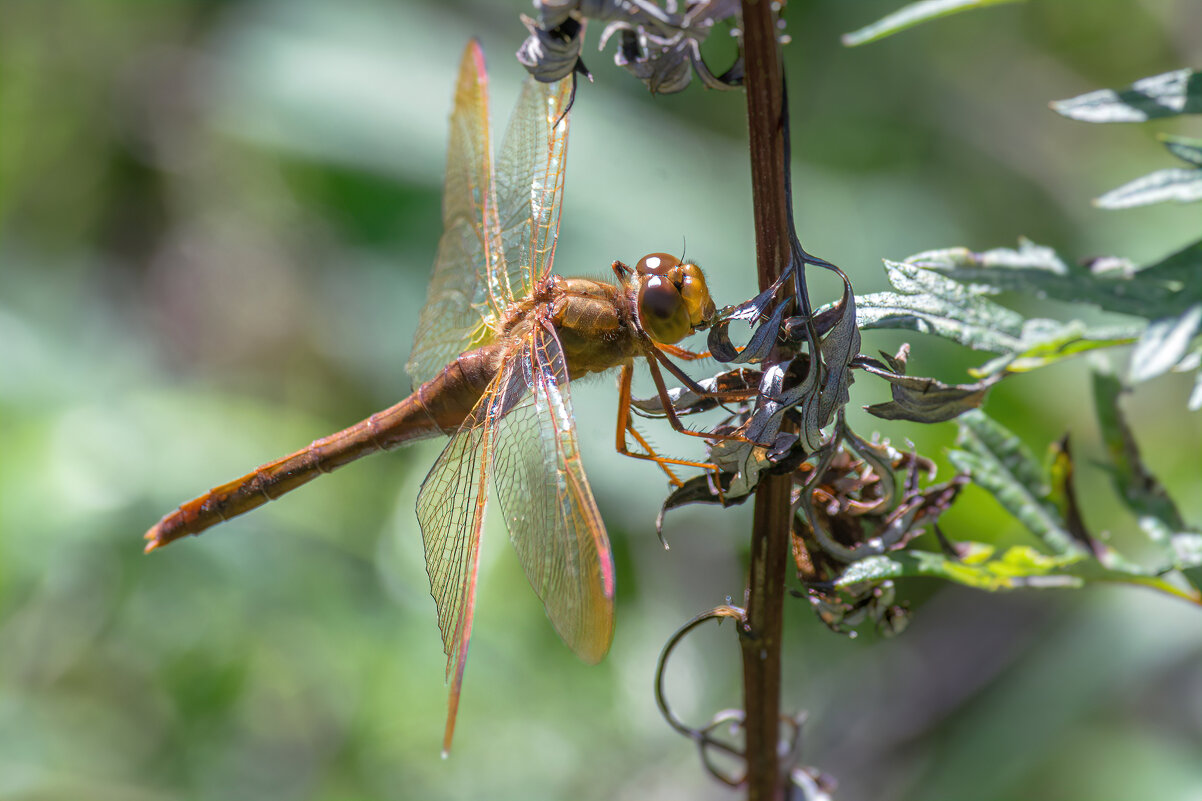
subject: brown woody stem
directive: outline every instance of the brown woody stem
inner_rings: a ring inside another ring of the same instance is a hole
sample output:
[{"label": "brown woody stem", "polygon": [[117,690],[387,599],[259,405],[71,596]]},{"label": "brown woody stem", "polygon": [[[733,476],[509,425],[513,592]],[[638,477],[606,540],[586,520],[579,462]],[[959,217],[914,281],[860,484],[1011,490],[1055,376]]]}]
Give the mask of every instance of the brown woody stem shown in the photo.
[{"label": "brown woody stem", "polygon": [[[784,797],[784,769],[779,760],[781,685],[781,641],[786,568],[789,549],[791,477],[772,476],[760,484],[756,495],[742,649],[747,771],[747,798],[751,801],[781,801]],[[782,107],[782,77],[775,15],[768,0],[742,0],[745,70],[758,274],[761,291],[771,285],[784,269],[789,252]]]}]

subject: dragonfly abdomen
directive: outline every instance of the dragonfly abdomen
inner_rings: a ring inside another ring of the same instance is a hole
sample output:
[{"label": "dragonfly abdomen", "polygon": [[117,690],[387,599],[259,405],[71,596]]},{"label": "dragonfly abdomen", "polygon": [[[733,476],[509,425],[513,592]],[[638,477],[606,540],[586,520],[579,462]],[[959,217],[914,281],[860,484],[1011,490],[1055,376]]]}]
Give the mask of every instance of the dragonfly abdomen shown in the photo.
[{"label": "dragonfly abdomen", "polygon": [[504,347],[498,343],[461,354],[432,379],[421,385],[407,398],[339,432],[313,442],[305,448],[259,467],[244,476],[222,485],[184,504],[164,517],[146,533],[148,552],[190,534],[197,534],[218,523],[248,512],[301,486],[316,477],[375,452],[394,449],[414,441],[451,433],[465,420],[498,370]]}]

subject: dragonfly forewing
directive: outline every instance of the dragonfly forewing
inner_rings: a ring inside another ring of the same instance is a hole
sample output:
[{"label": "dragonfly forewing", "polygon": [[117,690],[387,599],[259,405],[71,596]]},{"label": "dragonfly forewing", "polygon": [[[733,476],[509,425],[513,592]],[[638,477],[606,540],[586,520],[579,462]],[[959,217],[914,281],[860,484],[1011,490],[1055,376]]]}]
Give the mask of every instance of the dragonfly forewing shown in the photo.
[{"label": "dragonfly forewing", "polygon": [[458,354],[486,342],[486,318],[496,319],[502,308],[493,302],[489,287],[490,253],[498,250],[499,233],[493,184],[486,71],[478,42],[470,42],[461,62],[450,126],[443,203],[443,234],[440,240],[428,294],[406,370],[417,384],[429,380]]},{"label": "dragonfly forewing", "polygon": [[503,297],[523,297],[550,271],[560,218],[559,212],[564,180],[568,130],[567,110],[570,99],[573,77],[551,84],[545,84],[529,78],[525,81],[502,142],[495,169],[497,205],[504,270]]}]

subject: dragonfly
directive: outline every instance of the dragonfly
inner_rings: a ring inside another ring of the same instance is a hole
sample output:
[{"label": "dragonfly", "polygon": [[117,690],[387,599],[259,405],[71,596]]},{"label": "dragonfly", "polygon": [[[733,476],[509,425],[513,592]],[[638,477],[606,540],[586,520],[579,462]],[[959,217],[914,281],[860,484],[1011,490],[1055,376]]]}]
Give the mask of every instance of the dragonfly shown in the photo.
[{"label": "dragonfly", "polygon": [[481,46],[473,39],[462,57],[451,116],[443,206],[443,231],[407,369],[417,388],[401,402],[177,507],[146,532],[148,552],[253,509],[363,456],[441,435],[450,438],[420,488],[416,508],[446,659],[450,694],[442,751],[450,751],[475,609],[482,530],[490,480],[521,566],[559,636],[587,664],[602,660],[613,637],[615,570],[609,541],[581,461],[568,387],[573,379],[619,367],[618,451],[662,465],[707,465],[658,455],[633,426],[630,410],[633,365],[638,358],[646,360],[672,426],[688,433],[672,410],[659,364],[687,383],[693,383],[667,356],[700,357],[674,344],[712,321],[716,310],[700,267],[663,252],[646,255],[633,267],[614,261],[614,282],[552,275],[563,188],[572,78],[549,85],[526,79],[494,162],[490,140],[487,77]]}]

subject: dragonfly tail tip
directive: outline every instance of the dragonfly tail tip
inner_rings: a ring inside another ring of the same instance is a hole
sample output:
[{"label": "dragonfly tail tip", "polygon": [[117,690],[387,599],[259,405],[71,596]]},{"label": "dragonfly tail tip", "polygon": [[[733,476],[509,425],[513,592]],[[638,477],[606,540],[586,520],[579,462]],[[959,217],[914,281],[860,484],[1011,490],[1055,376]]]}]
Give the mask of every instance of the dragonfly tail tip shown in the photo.
[{"label": "dragonfly tail tip", "polygon": [[163,539],[156,529],[152,529],[145,534],[145,539],[148,540],[144,548],[144,553],[148,554],[158,549],[170,541]]}]

